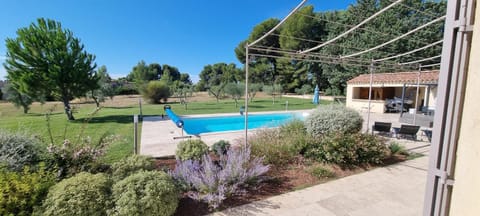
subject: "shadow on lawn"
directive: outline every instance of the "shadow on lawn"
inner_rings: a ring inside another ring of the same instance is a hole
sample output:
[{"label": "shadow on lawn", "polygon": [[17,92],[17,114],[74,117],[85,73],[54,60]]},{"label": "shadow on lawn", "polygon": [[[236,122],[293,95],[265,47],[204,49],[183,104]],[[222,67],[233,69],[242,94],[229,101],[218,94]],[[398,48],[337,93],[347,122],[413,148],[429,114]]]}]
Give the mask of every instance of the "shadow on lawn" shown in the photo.
[{"label": "shadow on lawn", "polygon": [[[45,113],[27,113],[26,116],[30,116],[34,117],[39,116],[44,116],[47,114]],[[63,112],[57,112],[53,113],[48,114],[51,116],[66,114]]]},{"label": "shadow on lawn", "polygon": [[107,106],[109,107],[105,107],[103,108],[110,109],[130,109],[135,107],[132,106],[119,107],[115,107],[111,106],[113,107]]},{"label": "shadow on lawn", "polygon": [[108,116],[94,117],[89,120],[87,119],[89,118],[79,118],[74,121],[71,122],[74,123],[84,123],[85,121],[89,121],[87,122],[92,124],[99,123],[119,123],[124,124],[133,123],[133,115],[110,115]]}]

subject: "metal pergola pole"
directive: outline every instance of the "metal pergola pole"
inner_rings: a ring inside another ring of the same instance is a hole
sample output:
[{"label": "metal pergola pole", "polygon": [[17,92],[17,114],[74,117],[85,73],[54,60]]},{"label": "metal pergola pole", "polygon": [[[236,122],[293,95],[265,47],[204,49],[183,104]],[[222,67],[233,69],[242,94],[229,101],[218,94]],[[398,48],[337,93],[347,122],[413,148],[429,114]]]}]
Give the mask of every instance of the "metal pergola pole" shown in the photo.
[{"label": "metal pergola pole", "polygon": [[245,147],[247,147],[248,141],[248,88],[249,62],[249,47],[248,42],[245,47],[245,52],[246,56],[245,63],[245,111],[245,116],[244,114],[245,120],[245,144],[244,142]]},{"label": "metal pergola pole", "polygon": [[368,133],[369,132],[370,124],[370,118],[371,106],[372,92],[373,78],[374,66],[373,59],[370,66],[370,77],[369,94],[368,106],[367,121],[367,128],[366,132]]},{"label": "metal pergola pole", "polygon": [[416,119],[418,103],[419,95],[420,76],[421,74],[422,65],[420,64],[418,69],[417,80],[416,96],[415,103],[413,121],[413,125],[416,125]]}]

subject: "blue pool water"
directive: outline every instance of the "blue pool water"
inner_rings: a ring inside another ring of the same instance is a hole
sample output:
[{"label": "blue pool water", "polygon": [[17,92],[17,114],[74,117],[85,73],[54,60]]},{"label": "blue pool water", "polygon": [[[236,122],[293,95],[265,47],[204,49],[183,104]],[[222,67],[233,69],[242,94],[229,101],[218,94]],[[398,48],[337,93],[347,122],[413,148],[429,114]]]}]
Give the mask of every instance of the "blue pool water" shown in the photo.
[{"label": "blue pool water", "polygon": [[[197,135],[202,133],[219,132],[241,130],[245,129],[245,122],[244,116],[239,115],[237,116],[230,116],[210,117],[188,118],[183,118],[184,124],[184,129],[188,134]],[[264,127],[277,127],[285,123],[294,119],[299,119],[303,120],[303,116],[299,113],[277,113],[275,114],[250,114],[248,117],[248,128],[252,129]]]}]

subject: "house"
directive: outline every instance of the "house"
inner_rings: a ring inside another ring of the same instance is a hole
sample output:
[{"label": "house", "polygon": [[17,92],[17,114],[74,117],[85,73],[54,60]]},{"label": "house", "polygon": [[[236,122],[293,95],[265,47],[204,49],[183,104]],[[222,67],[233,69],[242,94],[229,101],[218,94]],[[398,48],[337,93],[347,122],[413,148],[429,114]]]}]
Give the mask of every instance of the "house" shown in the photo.
[{"label": "house", "polygon": [[[402,101],[402,96],[404,96],[404,103],[407,108],[414,108],[421,112],[422,109],[425,111],[434,109],[436,103],[439,72],[437,69],[432,71],[423,71],[388,73],[380,73],[372,75],[371,110],[371,112],[382,113],[387,111],[385,105],[387,100],[397,98],[398,101]],[[352,79],[347,82],[347,91],[346,106],[361,111],[367,111],[369,104],[369,94],[371,75],[369,74],[362,74]],[[418,85],[418,99],[417,96],[417,83]]]}]

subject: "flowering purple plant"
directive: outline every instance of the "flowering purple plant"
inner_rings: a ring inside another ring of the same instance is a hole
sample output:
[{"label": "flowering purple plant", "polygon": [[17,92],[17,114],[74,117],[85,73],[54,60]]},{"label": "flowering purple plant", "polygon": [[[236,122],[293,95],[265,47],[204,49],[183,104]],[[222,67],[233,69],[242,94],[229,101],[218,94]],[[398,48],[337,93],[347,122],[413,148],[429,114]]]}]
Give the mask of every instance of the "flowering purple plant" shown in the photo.
[{"label": "flowering purple plant", "polygon": [[208,155],[204,155],[201,161],[190,160],[182,161],[177,159],[176,169],[169,173],[179,184],[182,189],[187,192],[188,196],[193,199],[204,201],[212,208],[218,208],[221,203],[228,197],[236,194],[240,194],[244,192],[244,187],[249,184],[257,182],[262,179],[258,178],[269,170],[269,165],[263,165],[263,158],[255,158],[251,159],[250,152],[250,147],[235,149],[232,148],[228,150],[226,155],[221,155],[219,160],[215,161]]}]

